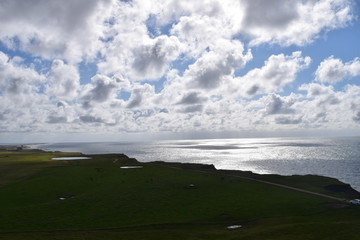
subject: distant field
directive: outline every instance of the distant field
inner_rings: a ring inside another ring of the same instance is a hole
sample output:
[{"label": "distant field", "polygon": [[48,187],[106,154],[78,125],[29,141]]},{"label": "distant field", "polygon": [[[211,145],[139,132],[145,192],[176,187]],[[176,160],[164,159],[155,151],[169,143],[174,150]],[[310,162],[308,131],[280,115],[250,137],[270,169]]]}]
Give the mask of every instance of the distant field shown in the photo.
[{"label": "distant field", "polygon": [[[158,162],[148,163],[140,163],[121,154],[87,155],[92,160],[82,160],[56,161],[50,159],[54,157],[85,156],[79,153],[57,153],[1,147],[0,152],[0,239],[77,239],[250,239],[360,239],[360,207],[351,205],[344,201],[338,201],[251,180],[256,179],[287,185],[337,197],[351,199],[357,194],[347,186],[334,179],[314,176],[304,176],[284,177],[273,175],[259,175],[248,172],[232,171],[217,171],[209,166]],[[143,168],[124,169],[120,166],[143,166]],[[242,227],[230,230],[226,228],[231,225],[241,225]]]}]

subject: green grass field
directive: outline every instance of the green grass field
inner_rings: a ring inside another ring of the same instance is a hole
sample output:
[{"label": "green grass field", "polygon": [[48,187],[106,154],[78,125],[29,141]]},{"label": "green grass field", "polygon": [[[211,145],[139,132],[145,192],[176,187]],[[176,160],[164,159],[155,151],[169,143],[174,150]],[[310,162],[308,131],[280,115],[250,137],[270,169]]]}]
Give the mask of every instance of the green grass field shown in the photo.
[{"label": "green grass field", "polygon": [[[91,160],[54,161],[50,158],[65,156],[83,156],[79,153],[53,153],[34,150],[16,150],[3,148],[0,152],[0,239],[77,239],[234,239],[360,239],[360,207],[329,199],[262,183],[240,177],[255,178],[302,188],[339,197],[351,198],[348,192],[332,192],[324,187],[330,185],[343,185],[339,181],[330,178],[311,176],[284,177],[273,175],[258,175],[247,172],[233,171],[220,171],[199,165],[154,162],[150,163],[140,163],[121,154],[93,155]],[[128,169],[119,167],[139,164],[144,168]],[[229,225],[242,225],[239,229],[227,230]],[[60,197],[67,198],[60,201]]]}]

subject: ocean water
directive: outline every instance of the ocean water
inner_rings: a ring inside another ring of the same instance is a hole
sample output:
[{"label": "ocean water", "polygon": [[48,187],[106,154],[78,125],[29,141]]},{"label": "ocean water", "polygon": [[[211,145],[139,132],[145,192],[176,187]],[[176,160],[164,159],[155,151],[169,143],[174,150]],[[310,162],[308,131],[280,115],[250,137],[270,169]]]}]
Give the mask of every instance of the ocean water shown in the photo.
[{"label": "ocean water", "polygon": [[128,143],[124,142],[78,143],[57,143],[36,145],[35,147],[46,150],[57,151],[66,151],[81,152],[86,154],[103,153],[124,153],[130,157],[133,157],[142,162],[157,161],[198,163],[207,164],[213,164],[218,169],[228,169],[250,171],[263,174],[300,175],[312,174],[333,177],[350,184],[356,190],[360,191],[360,137],[346,137],[342,138],[260,138],[184,140]]}]

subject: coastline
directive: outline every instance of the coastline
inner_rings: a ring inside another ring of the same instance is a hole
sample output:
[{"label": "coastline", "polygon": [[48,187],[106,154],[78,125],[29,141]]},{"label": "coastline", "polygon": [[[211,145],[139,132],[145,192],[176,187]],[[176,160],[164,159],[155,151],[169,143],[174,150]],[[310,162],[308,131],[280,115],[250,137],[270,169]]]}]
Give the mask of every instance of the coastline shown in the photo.
[{"label": "coastline", "polygon": [[[255,173],[251,171],[234,170],[224,169],[218,169],[212,164],[173,162],[160,161],[148,162],[141,162],[122,153],[111,153],[109,155],[117,154],[121,154],[132,161],[139,164],[154,163],[161,163],[161,164],[171,168],[177,168],[182,169],[182,168],[194,170],[203,173],[204,169],[224,174],[230,176],[263,183],[279,187],[293,190],[332,199],[339,201],[347,201],[354,198],[360,198],[360,192],[355,189],[349,184],[341,182],[340,180],[329,176],[313,175],[309,174],[303,175],[297,175],[263,174]],[[333,193],[341,193],[347,195],[347,199],[336,197],[321,193],[305,190],[307,189],[298,188],[296,183],[292,186],[283,183],[288,183],[290,178],[308,178],[317,178],[332,179],[338,183],[332,184],[322,187]],[[65,159],[57,158],[52,159],[58,161],[67,160],[74,158],[78,160],[90,160],[92,155],[100,156],[109,154],[85,154],[81,152],[72,152],[50,151],[46,151],[40,148],[39,145],[44,145],[44,143],[39,144],[32,144],[10,145],[0,145],[0,146],[9,148],[16,151],[21,151],[26,149],[50,152],[56,152],[60,154],[66,154],[67,157],[62,157]],[[72,154],[80,156],[71,157]],[[267,178],[270,177],[270,182]]]},{"label": "coastline", "polygon": [[[339,182],[341,184],[335,184],[327,186],[322,187],[327,188],[331,191],[336,192],[348,193],[348,200],[351,198],[360,198],[360,192],[353,188],[350,184],[341,182],[339,179],[328,176],[317,175],[307,174],[301,175],[295,174],[291,175],[271,174],[263,174],[255,173],[251,171],[245,171],[247,176],[242,176],[230,175],[238,177],[261,182],[272,185],[280,187],[287,188],[297,191],[302,191],[307,192],[310,194],[317,195],[331,198],[331,196],[324,194],[308,191],[303,189],[291,186],[284,185],[284,180],[278,180],[282,178],[287,179],[294,177],[301,178],[301,177],[305,178],[307,176],[313,176],[321,178],[326,178],[333,179]],[[39,143],[35,144],[20,144],[0,145],[3,149],[3,147],[18,151],[24,150],[26,149],[43,151],[48,152],[57,152],[63,154],[72,154],[81,155],[85,159],[94,154],[91,154],[85,154],[81,152],[72,152],[50,151],[42,149],[40,146],[44,145],[48,145],[48,143]],[[213,168],[213,170],[228,173],[226,172],[235,173],[245,173],[241,170],[223,169],[218,169],[212,164],[205,164],[176,162],[156,161],[158,162],[162,162],[167,165],[168,164],[180,165],[189,166],[201,166],[206,169]],[[275,182],[268,182],[266,176],[270,176],[277,179]],[[340,201],[348,201],[344,198],[337,198],[333,198]],[[128,158],[140,163],[137,159],[129,157],[123,154]],[[124,153],[114,153],[109,154],[122,154]],[[96,155],[105,155],[103,154],[95,154]],[[142,162],[145,163],[152,163],[150,162]],[[67,158],[73,158],[71,157],[64,157]]]},{"label": "coastline", "polygon": [[328,176],[339,179],[341,181],[350,184],[360,192],[360,180],[358,177],[358,169],[360,169],[360,149],[357,147],[360,142],[360,137],[348,137],[346,138],[278,138],[256,139],[213,139],[145,142],[138,143],[134,142],[113,142],[64,143],[42,144],[39,148],[50,151],[81,152],[85,154],[114,153],[124,153],[137,159],[142,162],[156,161],[198,163],[215,165],[217,169],[232,170],[250,171],[261,174],[277,174],[285,176],[296,175],[313,175]]},{"label": "coastline", "polygon": [[[155,161],[151,162],[140,162],[123,154],[86,154],[71,152],[48,152],[40,150],[11,148],[0,151],[0,194],[0,211],[4,214],[0,215],[0,239],[45,239],[49,239],[49,233],[61,239],[68,238],[81,239],[85,233],[91,239],[121,239],[125,236],[130,239],[206,239],[213,235],[217,239],[230,239],[239,238],[263,239],[264,234],[270,239],[277,239],[281,235],[288,239],[292,236],[306,237],[310,234],[320,239],[330,236],[346,237],[346,239],[357,239],[352,237],[360,222],[360,212],[358,207],[348,202],[357,192],[348,192],[350,186],[332,178],[311,175],[305,176],[288,176],[256,174],[248,171],[218,170],[212,165]],[[324,231],[333,225],[334,231]],[[338,232],[338,227],[346,231]],[[301,227],[301,234],[296,230]],[[55,158],[64,160],[50,160]]]}]

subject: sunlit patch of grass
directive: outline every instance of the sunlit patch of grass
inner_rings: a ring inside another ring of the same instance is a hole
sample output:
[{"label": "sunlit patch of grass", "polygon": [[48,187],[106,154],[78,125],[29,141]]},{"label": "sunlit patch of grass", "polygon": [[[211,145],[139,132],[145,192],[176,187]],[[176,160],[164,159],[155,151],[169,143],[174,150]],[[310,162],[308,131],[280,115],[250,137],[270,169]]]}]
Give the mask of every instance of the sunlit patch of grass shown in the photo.
[{"label": "sunlit patch of grass", "polygon": [[8,151],[9,147],[5,149],[3,147],[0,153],[0,187],[17,181],[24,180],[46,168],[56,166],[63,165],[65,162],[57,162],[52,160],[53,157],[74,156],[81,156],[81,153],[70,153],[50,152],[46,152],[39,150],[34,149],[16,150],[9,150]]}]

